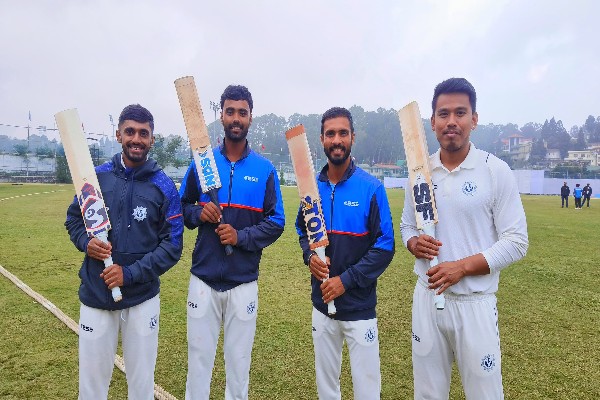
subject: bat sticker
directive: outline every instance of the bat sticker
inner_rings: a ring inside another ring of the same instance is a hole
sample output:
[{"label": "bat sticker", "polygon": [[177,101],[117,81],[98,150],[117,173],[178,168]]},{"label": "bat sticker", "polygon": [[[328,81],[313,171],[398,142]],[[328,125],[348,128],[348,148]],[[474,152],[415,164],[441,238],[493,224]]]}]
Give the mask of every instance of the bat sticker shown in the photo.
[{"label": "bat sticker", "polygon": [[306,225],[309,242],[314,243],[320,242],[326,235],[325,223],[321,207],[320,200],[313,200],[309,194],[301,200],[302,211]]},{"label": "bat sticker", "polygon": [[84,217],[85,226],[89,234],[96,233],[100,231],[110,229],[110,223],[102,197],[91,184],[85,183],[82,188],[81,195],[78,200]]},{"label": "bat sticker", "polygon": [[435,221],[435,215],[433,207],[431,191],[429,185],[422,174],[418,173],[415,180],[415,184],[413,187],[413,192],[416,205],[416,212],[422,212],[423,221]]}]

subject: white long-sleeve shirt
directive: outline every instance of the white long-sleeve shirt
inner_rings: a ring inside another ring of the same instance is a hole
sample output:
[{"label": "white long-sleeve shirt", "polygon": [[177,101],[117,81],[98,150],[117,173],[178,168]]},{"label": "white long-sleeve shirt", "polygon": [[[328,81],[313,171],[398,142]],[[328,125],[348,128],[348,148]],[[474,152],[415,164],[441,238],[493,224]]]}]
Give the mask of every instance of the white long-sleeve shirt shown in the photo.
[{"label": "white long-sleeve shirt", "polygon": [[[456,294],[495,293],[498,288],[500,270],[525,256],[528,246],[527,224],[516,181],[512,172],[506,163],[493,155],[478,149],[471,142],[469,152],[465,160],[453,171],[448,171],[441,163],[439,150],[430,156],[430,162],[435,197],[438,213],[438,223],[436,227],[436,238],[442,242],[438,257],[439,263],[458,260],[481,253],[489,264],[490,274],[477,276],[466,276],[445,291]],[[412,190],[407,188],[401,224],[401,233],[405,247],[409,239],[420,234],[417,228]],[[426,283],[428,279],[426,272],[429,268],[429,261],[425,259],[416,259],[414,270],[420,280]]]}]

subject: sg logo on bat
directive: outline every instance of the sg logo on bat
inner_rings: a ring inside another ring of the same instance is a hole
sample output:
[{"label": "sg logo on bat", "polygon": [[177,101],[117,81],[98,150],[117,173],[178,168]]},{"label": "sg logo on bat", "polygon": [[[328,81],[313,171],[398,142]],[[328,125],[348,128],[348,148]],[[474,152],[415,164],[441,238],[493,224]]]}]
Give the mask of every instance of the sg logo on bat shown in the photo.
[{"label": "sg logo on bat", "polygon": [[101,194],[89,183],[85,183],[82,188],[80,197],[78,199],[84,219],[86,230],[90,233],[95,233],[106,229],[106,230],[110,229],[110,223]]},{"label": "sg logo on bat", "polygon": [[326,238],[326,230],[324,218],[322,212],[320,201],[319,199],[313,200],[310,195],[308,195],[301,199],[302,203],[302,211],[306,225],[309,242],[314,243],[318,242]]},{"label": "sg logo on bat", "polygon": [[415,185],[413,187],[413,193],[415,201],[417,213],[422,213],[422,217],[424,221],[435,221],[436,217],[433,207],[433,199],[430,186],[422,174],[417,174]]}]

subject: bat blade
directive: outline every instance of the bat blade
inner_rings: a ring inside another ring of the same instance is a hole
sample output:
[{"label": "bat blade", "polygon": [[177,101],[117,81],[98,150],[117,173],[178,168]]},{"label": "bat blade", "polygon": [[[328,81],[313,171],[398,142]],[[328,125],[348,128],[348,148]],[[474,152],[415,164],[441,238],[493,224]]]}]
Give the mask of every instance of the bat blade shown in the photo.
[{"label": "bat blade", "polygon": [[[207,129],[194,79],[191,75],[175,80],[175,86],[184,120],[194,160],[198,177],[202,191],[210,196],[212,202],[220,208],[218,200],[218,190],[221,186],[220,178]],[[226,245],[225,250],[227,255],[231,255],[234,248],[230,245]]]},{"label": "bat blade", "polygon": [[[96,237],[108,244],[108,232],[111,228],[110,222],[89,150],[78,113],[75,108],[57,113],[55,117],[69,167],[87,233],[91,237]],[[122,297],[120,289],[117,287],[112,289],[112,295],[115,302],[121,301]],[[112,256],[104,260],[105,268],[113,264]]]},{"label": "bat blade", "polygon": [[[417,228],[424,233],[435,238],[435,225],[438,221],[438,214],[435,199],[429,161],[429,154],[425,132],[418,105],[413,101],[398,111],[405,151],[409,178],[406,190],[410,190],[414,199]],[[444,296],[435,294],[434,301],[437,309],[442,310],[445,305]],[[436,256],[430,263],[430,267],[437,265],[438,261]]]},{"label": "bat blade", "polygon": [[[306,226],[309,244],[310,249],[315,251],[321,260],[325,262],[325,248],[329,244],[325,222],[322,210],[321,201],[315,177],[315,171],[307,138],[303,125],[299,125],[286,132],[286,137],[296,179],[301,202],[301,209]],[[328,302],[328,313],[333,316],[336,312],[334,301]]]}]

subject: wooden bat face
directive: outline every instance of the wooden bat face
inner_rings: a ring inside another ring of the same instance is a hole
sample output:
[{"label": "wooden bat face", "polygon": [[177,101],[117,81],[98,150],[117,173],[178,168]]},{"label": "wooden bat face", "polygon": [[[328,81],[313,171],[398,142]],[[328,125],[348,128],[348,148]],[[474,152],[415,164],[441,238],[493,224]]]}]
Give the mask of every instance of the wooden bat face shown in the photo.
[{"label": "wooden bat face", "polygon": [[429,163],[429,154],[427,146],[425,131],[423,125],[418,106],[416,102],[411,102],[400,110],[398,113],[400,121],[409,175],[409,182],[412,192],[415,204],[415,210],[418,229],[423,229],[424,226],[437,223],[437,209],[436,207]]},{"label": "wooden bat face", "polygon": [[71,174],[88,235],[95,236],[102,232],[108,232],[111,226],[90,153],[88,148],[80,119],[76,108],[57,113],[55,117]]},{"label": "wooden bat face", "polygon": [[328,245],[328,241],[327,232],[315,176],[315,172],[307,139],[303,126],[299,125],[291,129],[286,132],[286,137],[294,170],[296,177],[298,189],[301,200],[301,208],[306,225],[309,243],[311,249]]},{"label": "wooden bat face", "polygon": [[203,115],[195,82],[193,77],[187,76],[175,80],[175,85],[187,132],[194,159],[195,165],[202,190],[205,194],[210,191],[221,187],[221,182],[210,142],[208,132]]}]

